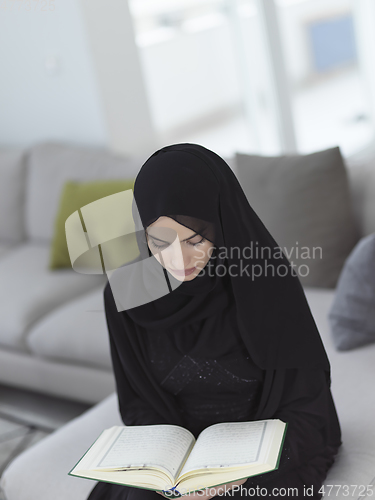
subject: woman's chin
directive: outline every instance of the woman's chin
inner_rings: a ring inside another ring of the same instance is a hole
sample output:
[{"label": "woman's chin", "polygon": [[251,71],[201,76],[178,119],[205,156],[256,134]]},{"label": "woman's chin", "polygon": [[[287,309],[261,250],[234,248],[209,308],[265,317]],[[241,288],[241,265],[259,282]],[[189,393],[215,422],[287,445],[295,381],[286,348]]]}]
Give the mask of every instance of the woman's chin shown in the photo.
[{"label": "woman's chin", "polygon": [[194,279],[200,271],[201,270],[197,269],[192,273],[188,275],[184,275],[178,274],[178,275],[169,269],[167,269],[169,274],[171,274],[173,277],[179,281],[183,282],[186,281],[190,281]]}]

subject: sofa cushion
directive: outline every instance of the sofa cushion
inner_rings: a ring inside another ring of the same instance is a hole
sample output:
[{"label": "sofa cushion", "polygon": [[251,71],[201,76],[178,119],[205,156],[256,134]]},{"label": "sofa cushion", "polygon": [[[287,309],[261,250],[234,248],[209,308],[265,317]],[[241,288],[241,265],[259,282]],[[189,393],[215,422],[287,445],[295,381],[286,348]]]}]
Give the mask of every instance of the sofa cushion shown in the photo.
[{"label": "sofa cushion", "polygon": [[339,279],[333,304],[329,313],[329,317],[334,344],[338,350],[348,350],[375,342],[375,233],[361,239],[348,258]]},{"label": "sofa cushion", "polygon": [[104,283],[107,278],[103,275],[89,275],[79,274],[72,270],[65,269],[54,271],[48,270],[49,247],[45,245],[40,245],[29,243],[18,246],[3,256],[0,260],[0,344],[18,349],[28,350],[25,339],[28,329],[45,315],[63,303],[88,291]]},{"label": "sofa cushion", "polygon": [[31,351],[38,356],[51,359],[112,370],[108,333],[104,310],[103,293],[103,286],[86,294],[57,308],[47,315],[32,328],[27,337],[27,343]]},{"label": "sofa cushion", "polygon": [[23,150],[17,149],[0,149],[0,242],[3,244],[16,244],[20,242],[25,238],[24,217],[24,203],[26,178],[26,173],[25,154]]},{"label": "sofa cushion", "polygon": [[103,179],[124,179],[135,178],[142,164],[145,159],[129,159],[111,154],[108,150],[99,148],[68,145],[58,143],[48,142],[34,146],[30,151],[28,159],[28,179],[26,195],[26,225],[27,237],[36,242],[50,242],[53,236],[54,228],[54,223],[63,186],[68,180],[79,181],[91,181]]},{"label": "sofa cushion", "polygon": [[96,181],[85,183],[80,183],[69,181],[64,185],[60,199],[58,212],[55,220],[54,233],[51,248],[49,267],[51,269],[64,268],[72,268],[71,262],[68,249],[65,225],[67,218],[76,211],[85,206],[93,202],[116,193],[133,189],[135,179],[130,180],[118,180]]},{"label": "sofa cushion", "polygon": [[298,155],[271,157],[237,154],[237,175],[249,202],[286,255],[293,264],[304,286],[334,287],[346,258],[359,238],[358,228],[355,223],[347,174],[339,148],[338,147],[307,155]]}]

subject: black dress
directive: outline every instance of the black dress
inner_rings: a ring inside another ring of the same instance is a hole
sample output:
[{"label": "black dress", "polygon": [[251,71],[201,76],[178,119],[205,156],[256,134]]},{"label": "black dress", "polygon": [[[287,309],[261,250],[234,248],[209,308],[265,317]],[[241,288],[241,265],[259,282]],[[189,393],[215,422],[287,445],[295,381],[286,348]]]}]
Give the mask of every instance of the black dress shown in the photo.
[{"label": "black dress", "polygon": [[234,329],[231,343],[224,346],[220,345],[212,339],[211,356],[202,358],[194,347],[187,352],[178,348],[174,334],[169,333],[159,335],[147,334],[147,346],[151,369],[158,384],[175,397],[177,402],[189,424],[188,429],[197,437],[202,430],[215,423],[234,421],[247,421],[253,419],[259,402],[264,372],[254,364],[250,358],[239,334]]},{"label": "black dress", "polygon": [[[212,334],[210,354],[200,358],[196,343],[192,346],[186,343],[186,350],[173,332],[144,332],[143,344],[146,348],[150,371],[157,384],[165,391],[173,397],[184,415],[187,428],[196,436],[207,426],[221,422],[254,420],[261,397],[266,371],[259,368],[251,359],[233,320],[234,309],[230,307],[220,321],[227,321],[231,326],[232,333],[230,342],[224,344],[216,342]],[[253,498],[263,498],[266,490],[262,490],[262,495],[256,495],[256,488],[267,488],[267,496],[272,496],[272,488],[299,488],[291,495],[295,498],[307,498],[303,488],[313,488],[314,495],[309,498],[321,498],[318,492],[337,451],[337,447],[329,447],[315,454],[311,460],[311,441],[315,438],[307,434],[310,430],[307,414],[305,428],[298,423],[289,425],[278,470],[248,479],[242,488],[253,489],[247,494]],[[99,482],[93,489],[87,500],[159,500],[163,498],[155,492],[121,485]],[[289,374],[291,383],[295,380],[301,392],[300,397],[294,392],[298,400],[304,396],[308,401],[310,386],[318,389],[318,399],[328,395],[325,386],[320,387],[316,384],[317,374],[312,371],[306,373],[310,378],[301,383],[301,377],[295,377],[296,371],[291,370]],[[166,421],[157,417],[150,408],[149,417],[144,417],[144,405],[138,401],[142,417],[133,421],[133,425],[141,425],[155,423],[166,423]],[[109,327],[115,373],[119,374],[118,354],[111,336],[111,321]],[[288,413],[280,413],[272,416],[289,422]],[[303,464],[303,448],[310,452],[310,459]],[[233,492],[231,496],[241,496],[241,490]],[[314,403],[312,399],[309,403],[314,413]],[[130,409],[132,401],[128,401]]]}]

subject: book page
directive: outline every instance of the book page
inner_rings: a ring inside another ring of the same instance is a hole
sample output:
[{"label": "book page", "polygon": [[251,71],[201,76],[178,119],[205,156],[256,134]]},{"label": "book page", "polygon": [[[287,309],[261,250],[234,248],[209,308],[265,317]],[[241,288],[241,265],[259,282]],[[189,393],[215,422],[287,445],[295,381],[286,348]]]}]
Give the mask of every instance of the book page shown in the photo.
[{"label": "book page", "polygon": [[106,452],[93,468],[119,468],[155,466],[166,469],[174,479],[178,470],[185,459],[194,441],[194,436],[187,430],[181,427],[170,425],[151,425],[149,426],[132,426],[124,427],[118,436]]},{"label": "book page", "polygon": [[196,469],[223,467],[241,466],[253,463],[258,460],[267,425],[270,423],[262,420],[252,422],[236,422],[216,424],[202,431],[197,440],[195,445],[182,470],[180,476],[189,471]]}]

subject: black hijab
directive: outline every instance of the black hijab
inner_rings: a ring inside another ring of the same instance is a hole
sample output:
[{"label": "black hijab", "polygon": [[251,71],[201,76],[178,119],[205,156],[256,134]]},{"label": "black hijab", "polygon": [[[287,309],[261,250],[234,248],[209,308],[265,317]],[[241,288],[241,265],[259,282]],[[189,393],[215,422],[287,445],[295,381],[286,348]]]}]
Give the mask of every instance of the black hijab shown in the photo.
[{"label": "black hijab", "polygon": [[[234,173],[224,160],[210,150],[196,144],[179,144],[165,147],[154,153],[141,168],[134,185],[134,196],[138,211],[133,213],[138,229],[147,227],[161,216],[168,216],[214,242],[215,249],[208,264],[195,279],[181,283],[169,293],[156,300],[128,310],[126,314],[138,325],[147,329],[176,328],[212,315],[223,308],[231,301],[235,301],[239,328],[244,342],[254,362],[262,369],[293,368],[320,366],[329,371],[329,363],[321,339],[298,278],[293,272],[289,262],[250,205]],[[143,260],[151,255],[146,242],[138,236],[138,241]],[[167,281],[174,283],[174,278],[160,265]],[[225,343],[225,332],[217,332],[217,340]],[[202,329],[201,336],[210,334]]]},{"label": "black hijab", "polygon": [[[224,327],[211,331],[214,322],[211,317],[229,305],[235,307],[238,329],[249,355],[255,364],[265,372],[259,403],[254,420],[279,418],[289,424],[279,469],[263,476],[269,478],[318,456],[315,470],[320,469],[323,478],[341,442],[341,433],[336,411],[330,390],[330,364],[299,280],[274,240],[250,205],[235,175],[226,162],[213,152],[194,144],[178,144],[162,148],[153,154],[142,167],[135,181],[133,213],[140,255],[138,262],[144,263],[139,274],[147,285],[148,275],[158,275],[157,284],[167,284],[159,297],[132,308],[122,308],[110,278],[104,291],[104,301],[120,412],[125,425],[141,425],[167,423],[188,427],[189,423],[173,397],[158,384],[151,371],[146,342],[149,334],[163,335],[163,331],[172,331],[186,345],[208,338],[223,344],[229,340]],[[145,236],[145,228],[161,216],[168,216],[205,236],[215,244],[215,250],[205,268],[191,281],[177,282],[150,253]],[[136,282],[130,278],[124,282],[124,293],[130,295]],[[243,250],[251,245],[259,250],[249,259],[243,256]],[[265,273],[266,265],[281,269],[281,273]],[[249,274],[238,272],[242,268],[249,264]],[[251,275],[251,265],[257,271],[258,277]],[[199,356],[211,355],[203,350]],[[205,272],[211,263],[211,273]],[[262,257],[261,249],[267,249]]]}]

